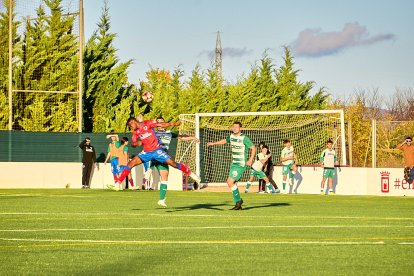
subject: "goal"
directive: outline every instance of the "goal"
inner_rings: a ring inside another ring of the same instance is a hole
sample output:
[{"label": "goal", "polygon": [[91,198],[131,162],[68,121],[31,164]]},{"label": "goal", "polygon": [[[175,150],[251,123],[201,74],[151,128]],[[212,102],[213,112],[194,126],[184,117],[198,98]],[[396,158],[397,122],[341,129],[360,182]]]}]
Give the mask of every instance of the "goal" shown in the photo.
[{"label": "goal", "polygon": [[[185,114],[180,115],[180,134],[197,137],[201,143],[179,140],[177,147],[176,160],[188,164],[191,169],[201,176],[203,183],[222,183],[226,181],[231,160],[231,150],[229,144],[207,147],[206,143],[220,140],[231,134],[231,127],[234,121],[242,122],[242,132],[248,136],[256,146],[262,141],[267,145],[272,153],[274,163],[278,164],[281,151],[284,147],[283,140],[287,139],[291,140],[297,156],[298,164],[304,166],[314,166],[319,163],[320,154],[326,146],[326,140],[331,139],[334,143],[334,147],[341,165],[347,165],[346,154],[344,114],[343,110],[315,110],[311,111],[256,112],[224,113],[207,113]],[[240,181],[247,181],[249,172],[247,169]]]}]

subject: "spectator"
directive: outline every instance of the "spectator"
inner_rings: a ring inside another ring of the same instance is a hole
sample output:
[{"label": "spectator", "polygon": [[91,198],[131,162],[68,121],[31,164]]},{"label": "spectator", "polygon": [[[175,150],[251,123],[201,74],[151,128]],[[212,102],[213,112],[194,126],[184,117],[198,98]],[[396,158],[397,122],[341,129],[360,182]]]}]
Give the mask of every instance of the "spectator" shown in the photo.
[{"label": "spectator", "polygon": [[90,187],[90,178],[92,170],[94,163],[97,168],[98,168],[98,164],[96,161],[96,154],[95,149],[91,144],[91,140],[88,136],[79,144],[79,148],[82,149],[82,155],[83,153],[82,162],[82,189],[89,189]]},{"label": "spectator", "polygon": [[406,137],[404,142],[398,145],[397,144],[397,149],[403,150],[405,167],[404,170],[404,177],[406,181],[410,184],[412,184],[414,177],[414,147],[412,144],[412,138],[410,137]]}]

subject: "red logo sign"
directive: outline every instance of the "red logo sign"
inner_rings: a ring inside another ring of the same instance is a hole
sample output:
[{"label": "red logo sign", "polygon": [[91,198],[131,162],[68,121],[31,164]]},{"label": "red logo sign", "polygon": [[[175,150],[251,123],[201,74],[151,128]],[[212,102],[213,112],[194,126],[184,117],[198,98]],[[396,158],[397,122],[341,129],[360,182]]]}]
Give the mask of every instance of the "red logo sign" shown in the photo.
[{"label": "red logo sign", "polygon": [[383,171],[385,172],[380,172],[381,176],[381,192],[384,193],[388,193],[389,191],[389,186],[390,188],[389,182],[389,178],[390,172]]}]

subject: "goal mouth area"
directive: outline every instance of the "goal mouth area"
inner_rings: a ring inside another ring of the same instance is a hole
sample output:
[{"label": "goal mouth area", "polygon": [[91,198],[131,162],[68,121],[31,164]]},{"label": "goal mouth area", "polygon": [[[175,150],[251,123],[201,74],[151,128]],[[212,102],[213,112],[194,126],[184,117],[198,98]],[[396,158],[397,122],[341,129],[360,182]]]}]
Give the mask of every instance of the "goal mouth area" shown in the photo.
[{"label": "goal mouth area", "polygon": [[[182,140],[178,142],[176,160],[188,164],[191,170],[196,172],[202,179],[202,183],[223,183],[227,179],[232,158],[232,152],[229,145],[224,145],[207,147],[207,143],[225,139],[232,133],[231,129],[234,122],[242,123],[241,133],[248,136],[257,149],[259,143],[263,142],[268,146],[272,156],[273,163],[277,166],[280,162],[281,151],[284,147],[284,140],[290,139],[299,165],[312,167],[319,166],[319,158],[321,153],[326,147],[327,140],[333,140],[336,153],[341,164],[346,165],[345,150],[344,119],[342,110],[313,110],[311,111],[254,112],[219,113],[207,113],[185,114],[180,115],[180,134],[197,137],[200,143],[191,144]],[[251,169],[247,168],[239,182],[247,181]]]}]

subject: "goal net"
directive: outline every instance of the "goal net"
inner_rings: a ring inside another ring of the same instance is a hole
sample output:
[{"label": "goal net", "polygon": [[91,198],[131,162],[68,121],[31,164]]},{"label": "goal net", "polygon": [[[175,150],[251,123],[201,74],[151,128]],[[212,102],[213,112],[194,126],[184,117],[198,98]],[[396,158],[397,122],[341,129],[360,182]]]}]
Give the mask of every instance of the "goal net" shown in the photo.
[{"label": "goal net", "polygon": [[[238,121],[242,123],[242,132],[248,136],[256,146],[262,141],[269,146],[275,164],[279,164],[279,157],[284,146],[282,141],[286,139],[291,140],[297,157],[298,164],[304,166],[309,165],[313,166],[319,163],[319,156],[326,147],[326,140],[331,139],[334,143],[334,148],[341,164],[346,166],[344,117],[342,110],[320,110],[316,111],[268,112],[222,113],[209,113],[187,114],[180,115],[180,134],[197,137],[201,140],[199,144],[189,141],[178,140],[176,160],[187,163],[192,170],[197,172],[205,183],[221,183],[226,181],[231,160],[231,149],[229,144],[206,147],[207,143],[224,139],[232,133],[231,129],[233,122]],[[247,181],[249,173],[247,169],[240,182]]]}]

